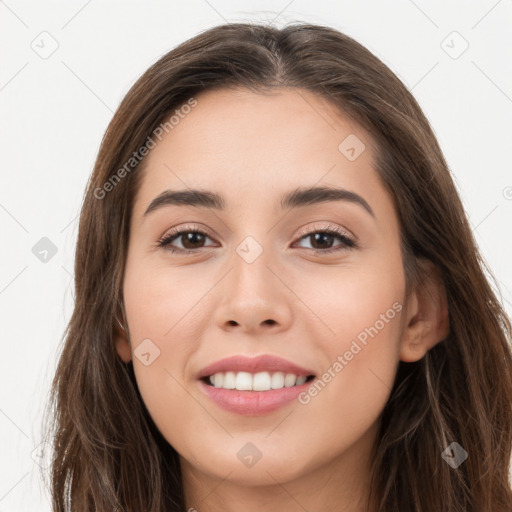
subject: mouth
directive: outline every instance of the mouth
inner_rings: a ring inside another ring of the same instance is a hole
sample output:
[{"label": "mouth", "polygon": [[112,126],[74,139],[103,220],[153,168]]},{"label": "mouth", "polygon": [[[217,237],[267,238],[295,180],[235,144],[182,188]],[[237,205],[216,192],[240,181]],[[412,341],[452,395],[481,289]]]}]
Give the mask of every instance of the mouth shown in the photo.
[{"label": "mouth", "polygon": [[[225,372],[202,378],[198,382],[201,390],[212,402],[225,411],[245,416],[259,416],[271,413],[285,406],[290,406],[295,402],[296,407],[302,404],[298,399],[299,395],[306,391],[314,377],[313,375],[299,376],[292,374],[283,374],[275,376],[281,372],[273,373],[271,377],[269,372],[261,372],[254,374],[246,372]],[[276,387],[272,389],[272,379]],[[235,387],[231,388],[234,379]],[[243,388],[238,390],[236,386]],[[214,384],[210,381],[211,376]]]},{"label": "mouth", "polygon": [[263,392],[301,386],[310,382],[316,377],[312,374],[308,375],[298,375],[293,373],[261,371],[263,372],[252,373],[244,371],[229,371],[225,372],[218,372],[208,376],[202,377],[200,380],[210,387],[227,390],[248,391]]},{"label": "mouth", "polygon": [[201,391],[215,404],[223,410],[240,415],[251,416],[257,416],[267,414],[285,406],[290,405],[295,401],[299,405],[297,397],[307,389],[316,376],[312,370],[304,368],[290,361],[274,355],[261,355],[254,357],[250,357],[243,355],[234,355],[211,364],[201,370],[197,376],[198,381]]}]

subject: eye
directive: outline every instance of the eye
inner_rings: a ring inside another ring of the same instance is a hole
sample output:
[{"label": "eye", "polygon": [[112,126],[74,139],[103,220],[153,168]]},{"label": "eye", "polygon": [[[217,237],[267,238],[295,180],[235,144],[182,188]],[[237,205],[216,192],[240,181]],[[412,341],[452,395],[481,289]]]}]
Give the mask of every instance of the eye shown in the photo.
[{"label": "eye", "polygon": [[[356,243],[343,229],[336,227],[326,227],[322,228],[315,228],[315,230],[307,232],[303,232],[300,241],[310,239],[316,247],[311,248],[314,252],[323,254],[335,252],[343,250],[358,248]],[[332,243],[337,237],[342,243],[332,249]]]},{"label": "eye", "polygon": [[[157,242],[157,245],[173,253],[194,253],[203,248],[201,246],[209,236],[206,232],[195,226],[186,226],[179,229],[175,229],[168,232]],[[183,247],[177,247],[170,245],[175,241],[180,241],[182,246]]]},{"label": "eye", "polygon": [[[204,246],[206,239],[211,239],[209,235],[203,230],[196,226],[186,226],[179,229],[173,229],[165,234],[157,243],[158,246],[164,248],[172,253],[196,253],[200,250],[209,246]],[[302,236],[299,241],[300,242],[309,238],[315,247],[311,249],[316,253],[326,254],[343,250],[358,248],[356,243],[343,229],[336,227],[322,227],[308,232],[302,231]],[[332,249],[332,243],[337,238],[342,243]],[[177,247],[172,245],[175,241],[179,241],[183,247]]]}]

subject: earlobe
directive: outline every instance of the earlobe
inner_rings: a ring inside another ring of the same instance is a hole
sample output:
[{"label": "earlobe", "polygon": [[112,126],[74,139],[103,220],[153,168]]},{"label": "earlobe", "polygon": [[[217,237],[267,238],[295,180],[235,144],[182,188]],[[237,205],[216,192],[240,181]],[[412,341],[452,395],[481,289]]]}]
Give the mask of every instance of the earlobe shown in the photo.
[{"label": "earlobe", "polygon": [[120,357],[124,363],[128,363],[131,359],[131,348],[126,329],[116,317],[117,324],[114,329],[114,341],[117,353]]},{"label": "earlobe", "polygon": [[449,332],[449,317],[445,287],[437,269],[432,262],[423,260],[421,264],[423,278],[416,288],[411,293],[407,301],[406,314],[407,316],[401,342],[400,360],[406,362],[414,362],[420,360],[429,350],[448,336]]}]

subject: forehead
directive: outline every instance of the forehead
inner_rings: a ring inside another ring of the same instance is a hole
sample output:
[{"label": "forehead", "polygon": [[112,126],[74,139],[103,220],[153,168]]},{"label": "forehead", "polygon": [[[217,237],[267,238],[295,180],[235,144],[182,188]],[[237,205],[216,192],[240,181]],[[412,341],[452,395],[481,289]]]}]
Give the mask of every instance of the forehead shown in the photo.
[{"label": "forehead", "polygon": [[279,89],[270,94],[256,93],[243,89],[222,89],[203,93],[195,97],[197,105],[186,114],[181,115],[178,122],[161,139],[145,158],[141,184],[134,209],[141,214],[154,197],[167,189],[199,188],[217,191],[226,198],[227,208],[248,207],[254,199],[263,208],[262,198],[268,198],[270,206],[277,208],[282,194],[297,187],[316,186],[335,186],[344,187],[363,195],[371,195],[371,189],[383,189],[374,168],[374,143],[370,135],[329,101],[308,91],[295,89]]}]

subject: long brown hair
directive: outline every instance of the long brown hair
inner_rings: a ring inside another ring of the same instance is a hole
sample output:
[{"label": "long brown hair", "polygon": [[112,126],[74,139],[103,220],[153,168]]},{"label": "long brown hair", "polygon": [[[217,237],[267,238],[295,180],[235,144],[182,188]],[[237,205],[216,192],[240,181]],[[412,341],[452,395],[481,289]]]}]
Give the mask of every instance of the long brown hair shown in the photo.
[{"label": "long brown hair", "polygon": [[[158,127],[178,108],[203,91],[229,87],[244,87],[256,92],[267,92],[283,87],[307,90],[326,98],[371,133],[378,147],[376,169],[393,197],[401,225],[403,257],[408,290],[421,285],[425,261],[435,264],[446,290],[450,323],[450,334],[416,363],[400,362],[391,395],[381,415],[371,477],[371,491],[379,512],[511,512],[512,494],[509,481],[512,429],[512,383],[511,324],[486,275],[492,276],[481,257],[448,168],[429,123],[409,91],[383,63],[360,44],[333,28],[296,22],[280,29],[265,24],[242,23],[216,26],[179,45],[156,62],[136,82],[121,103],[107,129],[85,195],[81,211],[75,265],[75,307],[64,336],[64,343],[47,408],[47,438],[54,451],[49,473],[53,510],[158,512],[185,511],[178,455],[156,428],[140,396],[131,363],[123,364],[115,349],[113,339],[122,311],[122,282],[128,242],[130,216],[144,160],[126,164]],[[442,453],[454,440],[468,452],[468,458],[455,469],[443,460]]]}]

